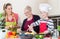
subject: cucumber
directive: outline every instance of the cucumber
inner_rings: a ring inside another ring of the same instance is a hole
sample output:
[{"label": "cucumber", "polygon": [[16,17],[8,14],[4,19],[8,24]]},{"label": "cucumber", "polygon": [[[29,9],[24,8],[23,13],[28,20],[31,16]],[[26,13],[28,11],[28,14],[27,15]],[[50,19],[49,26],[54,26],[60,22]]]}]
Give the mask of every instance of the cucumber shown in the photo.
[{"label": "cucumber", "polygon": [[0,17],[1,19],[2,15],[0,12]]}]

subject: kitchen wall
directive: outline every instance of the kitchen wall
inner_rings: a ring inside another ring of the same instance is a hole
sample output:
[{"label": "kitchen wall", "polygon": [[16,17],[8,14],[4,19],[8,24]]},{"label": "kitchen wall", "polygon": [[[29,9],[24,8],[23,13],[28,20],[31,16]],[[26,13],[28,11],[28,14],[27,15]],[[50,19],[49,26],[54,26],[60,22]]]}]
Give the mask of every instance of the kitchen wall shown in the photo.
[{"label": "kitchen wall", "polygon": [[53,16],[60,15],[60,0],[48,0],[48,3],[52,5],[52,9],[49,14],[51,16]]},{"label": "kitchen wall", "polygon": [[24,14],[24,9],[26,5],[30,5],[32,8],[32,10],[33,14],[37,14],[38,16],[39,12],[39,4],[42,2],[47,2],[47,0],[0,0],[0,12],[3,12],[3,4],[6,3],[11,3],[13,7],[13,11],[19,14],[19,19],[22,21],[20,22],[24,21],[22,20],[26,18]]},{"label": "kitchen wall", "polygon": [[20,20],[22,24],[23,19],[25,19],[26,18],[24,14],[24,9],[26,5],[30,5],[32,7],[32,11],[34,15],[35,14],[39,15],[40,14],[39,11],[39,4],[43,2],[49,3],[52,7],[53,8],[49,13],[50,17],[52,15],[59,15],[60,13],[60,1],[59,3],[60,0],[0,0],[0,12],[3,12],[3,5],[4,3],[8,3],[8,2],[12,4],[13,8],[13,11],[19,14],[19,22]]}]

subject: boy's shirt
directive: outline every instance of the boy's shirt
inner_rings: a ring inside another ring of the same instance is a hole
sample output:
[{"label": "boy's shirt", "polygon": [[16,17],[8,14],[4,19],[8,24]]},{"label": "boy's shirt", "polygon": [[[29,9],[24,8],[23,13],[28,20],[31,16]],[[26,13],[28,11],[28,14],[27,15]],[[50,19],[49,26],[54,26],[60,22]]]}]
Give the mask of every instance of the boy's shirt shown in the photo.
[{"label": "boy's shirt", "polygon": [[[54,24],[53,23],[53,21],[50,18],[49,20],[44,20],[44,19],[41,19],[31,24],[31,26],[36,26],[39,25],[40,28],[40,31],[39,32],[45,32],[45,31],[53,32],[54,29]],[[42,27],[42,25],[46,27]],[[41,24],[41,23],[44,23],[44,24]],[[44,29],[45,28],[45,30]],[[45,25],[44,25],[45,24]]]}]

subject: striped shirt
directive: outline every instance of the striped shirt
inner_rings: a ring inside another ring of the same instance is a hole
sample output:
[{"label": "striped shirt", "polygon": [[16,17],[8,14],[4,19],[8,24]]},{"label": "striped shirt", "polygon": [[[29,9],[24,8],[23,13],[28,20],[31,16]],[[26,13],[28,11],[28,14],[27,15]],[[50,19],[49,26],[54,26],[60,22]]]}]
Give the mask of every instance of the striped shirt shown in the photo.
[{"label": "striped shirt", "polygon": [[38,20],[35,22],[31,24],[31,26],[35,26],[39,25],[41,21],[44,22],[46,22],[47,23],[48,31],[53,32],[54,28],[53,20],[49,19],[50,20],[45,20],[42,19]]}]

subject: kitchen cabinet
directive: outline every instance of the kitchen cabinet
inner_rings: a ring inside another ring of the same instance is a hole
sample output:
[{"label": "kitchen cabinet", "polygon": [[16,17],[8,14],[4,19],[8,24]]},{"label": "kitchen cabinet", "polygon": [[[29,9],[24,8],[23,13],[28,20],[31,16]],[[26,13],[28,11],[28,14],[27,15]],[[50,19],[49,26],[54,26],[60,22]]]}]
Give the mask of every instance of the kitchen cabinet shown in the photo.
[{"label": "kitchen cabinet", "polygon": [[54,24],[54,28],[57,29],[57,26],[60,26],[60,16],[50,16],[48,17],[52,19]]}]

